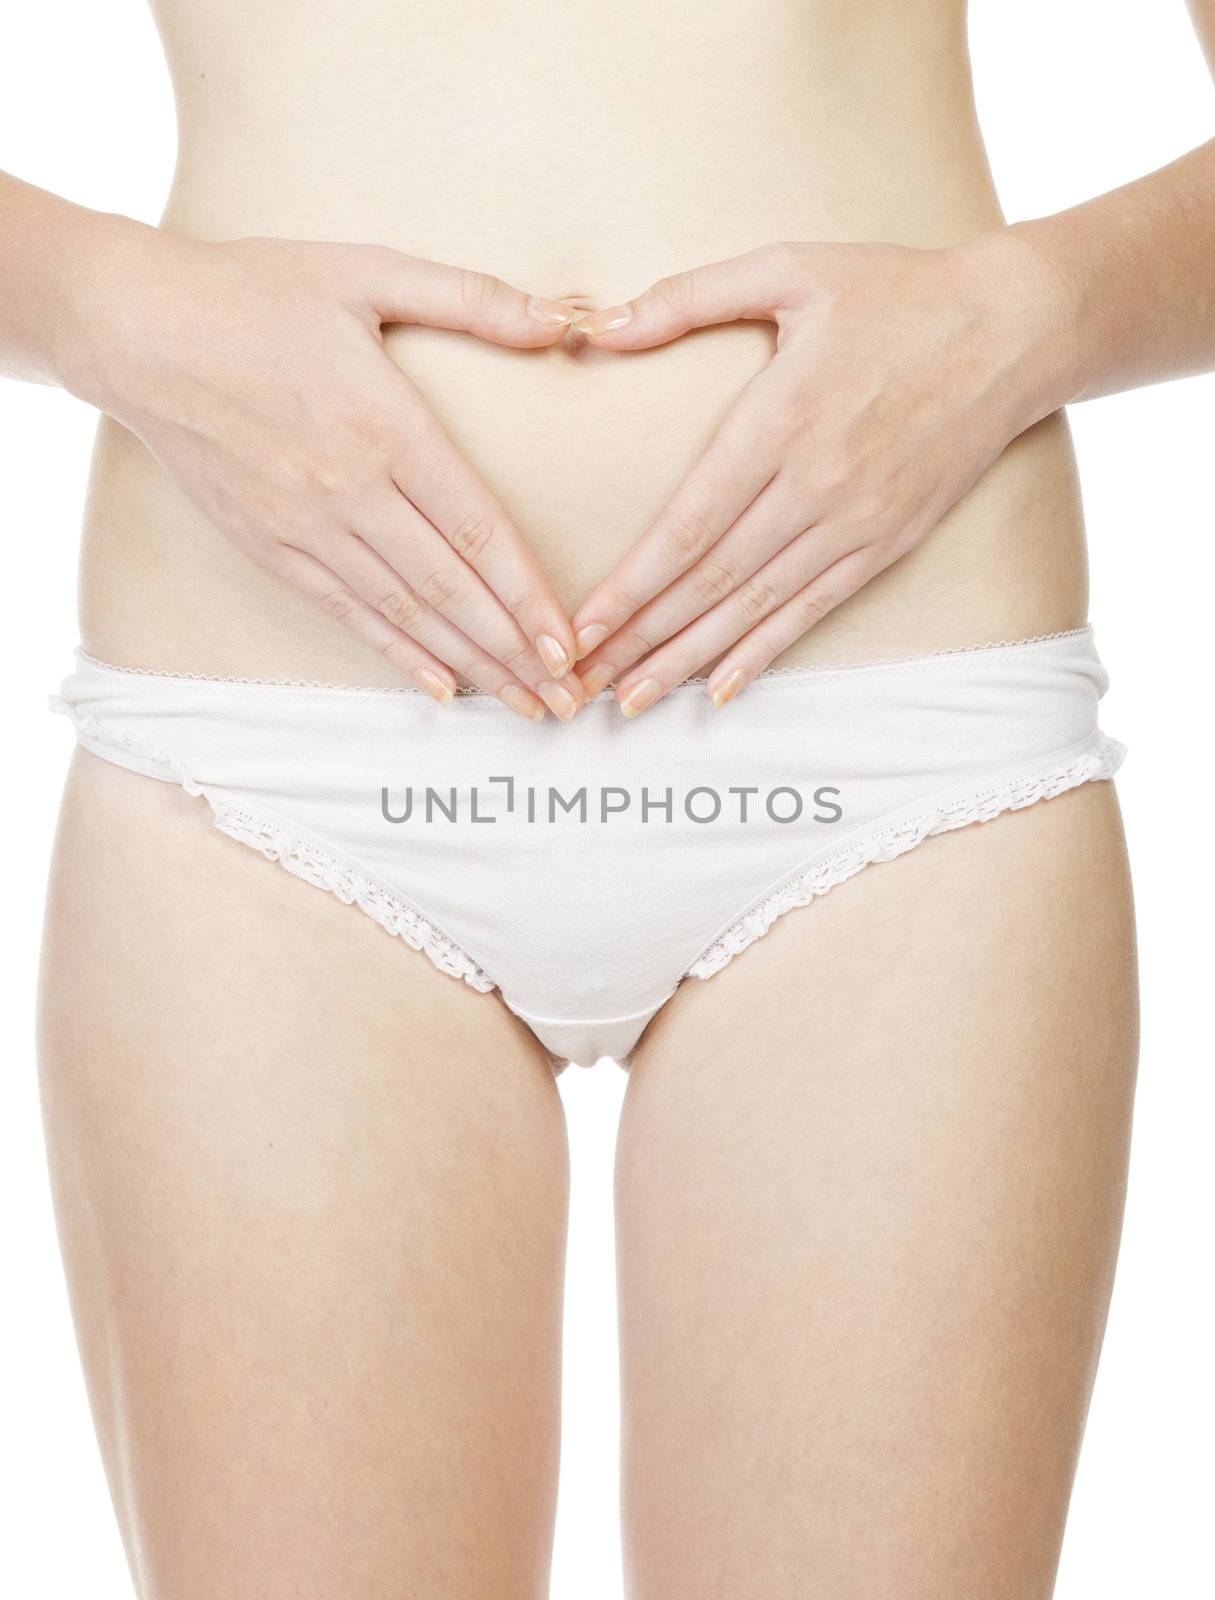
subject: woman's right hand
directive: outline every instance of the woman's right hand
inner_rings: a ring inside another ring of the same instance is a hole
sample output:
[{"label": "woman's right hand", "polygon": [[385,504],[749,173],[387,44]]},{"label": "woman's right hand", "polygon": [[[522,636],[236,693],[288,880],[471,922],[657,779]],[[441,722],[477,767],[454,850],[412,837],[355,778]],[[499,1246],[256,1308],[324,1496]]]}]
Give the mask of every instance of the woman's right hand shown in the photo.
[{"label": "woman's right hand", "polygon": [[404,322],[463,331],[498,344],[527,348],[556,344],[579,312],[558,302],[534,299],[496,278],[377,247],[253,238],[202,243],[133,224],[118,229],[90,269],[68,387],[135,432],[226,536],[251,558],[308,594],[439,701],[450,702],[458,675],[534,720],[548,707],[564,722],[584,703],[569,623],[530,550],[495,497],[465,461],[418,390],[383,349],[382,326]]}]

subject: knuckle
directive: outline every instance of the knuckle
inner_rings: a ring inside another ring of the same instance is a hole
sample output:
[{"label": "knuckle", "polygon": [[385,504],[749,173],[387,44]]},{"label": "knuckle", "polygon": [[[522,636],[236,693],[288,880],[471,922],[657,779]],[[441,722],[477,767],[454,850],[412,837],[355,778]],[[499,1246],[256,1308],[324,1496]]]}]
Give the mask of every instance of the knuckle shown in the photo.
[{"label": "knuckle", "polygon": [[520,596],[499,586],[496,591],[498,598],[526,635],[530,638],[541,632],[552,632],[552,611],[542,595],[530,591]]},{"label": "knuckle", "polygon": [[377,480],[376,456],[355,438],[349,454],[353,459],[333,459],[313,458],[302,464],[295,476],[306,497],[345,505],[362,502],[375,488]]},{"label": "knuckle", "polygon": [[386,466],[391,460],[398,442],[399,428],[396,418],[390,414],[387,406],[370,404],[352,408],[347,415],[347,422],[353,446],[361,463],[374,463],[378,467]]},{"label": "knuckle", "polygon": [[382,280],[385,274],[407,272],[414,262],[414,258],[405,255],[388,245],[359,243],[361,244],[341,244],[336,247],[341,252],[337,259],[351,274],[363,280],[370,278]]},{"label": "knuckle", "polygon": [[832,519],[844,535],[853,534],[858,540],[875,538],[876,532],[891,523],[890,508],[883,495],[868,487],[863,482],[854,484],[847,496],[846,507],[841,507]]},{"label": "knuckle", "polygon": [[417,622],[422,613],[423,607],[418,597],[407,587],[390,589],[377,600],[377,610],[391,623],[402,631],[406,631]]},{"label": "knuckle", "polygon": [[500,525],[490,512],[477,510],[468,513],[456,521],[447,537],[451,546],[464,560],[474,565],[485,558],[497,543],[500,535]]},{"label": "knuckle", "polygon": [[[530,645],[523,639],[507,647],[498,654],[498,660],[515,676],[525,681],[537,677],[535,663]],[[547,677],[546,670],[542,675]]]},{"label": "knuckle", "polygon": [[819,454],[814,466],[814,497],[817,503],[831,504],[846,495],[849,507],[855,513],[856,506],[855,497],[849,491],[853,478],[850,462],[843,453],[828,449]]},{"label": "knuckle", "polygon": [[308,491],[328,497],[340,498],[351,488],[351,475],[345,465],[321,459],[310,459],[299,469],[305,487]]},{"label": "knuckle", "polygon": [[689,564],[699,559],[714,542],[715,535],[707,519],[701,513],[689,511],[675,515],[668,521],[667,534],[672,552],[681,563]]},{"label": "knuckle", "polygon": [[776,241],[760,248],[769,269],[781,275],[790,274],[799,266],[801,259],[801,247],[789,241]]},{"label": "knuckle", "polygon": [[803,591],[796,599],[796,612],[799,619],[806,627],[812,626],[823,619],[836,605],[836,599],[824,584],[814,584]]},{"label": "knuckle", "polygon": [[342,622],[350,622],[357,612],[358,604],[353,595],[343,589],[334,589],[326,592],[321,598],[322,608],[330,615]]},{"label": "knuckle", "polygon": [[438,612],[447,613],[456,607],[465,592],[465,586],[458,581],[452,573],[443,571],[435,571],[427,574],[420,587],[420,593],[423,600]]},{"label": "knuckle", "polygon": [[301,537],[296,533],[291,512],[285,507],[269,509],[264,516],[249,516],[246,508],[224,508],[220,514],[211,513],[217,523],[232,542],[253,559],[265,565],[274,565],[285,557],[289,560],[293,546],[302,546]]},{"label": "knuckle", "polygon": [[266,483],[273,495],[286,497],[297,492],[301,479],[305,477],[308,463],[302,461],[293,453],[286,451],[268,450],[263,454],[262,467]]},{"label": "knuckle", "polygon": [[649,597],[637,591],[629,585],[622,584],[617,580],[613,580],[611,587],[601,598],[605,613],[604,620],[609,621],[618,618],[623,621],[641,610]]},{"label": "knuckle", "polygon": [[[885,539],[877,542],[874,549],[875,560],[883,566],[890,564],[906,555],[924,539],[924,530],[913,524],[908,524],[899,528]],[[875,519],[871,519],[864,530],[867,533],[871,532]]]},{"label": "knuckle", "polygon": [[612,652],[613,662],[620,666],[626,663],[630,663],[652,652],[660,641],[656,638],[634,627],[620,630],[614,637],[612,644]]},{"label": "knuckle", "polygon": [[693,588],[696,599],[701,605],[707,608],[729,594],[736,584],[734,574],[722,563],[706,560],[700,563],[692,575]]},{"label": "knuckle", "polygon": [[684,317],[691,315],[695,296],[695,282],[693,274],[689,271],[681,271],[656,281],[651,287],[651,293],[661,302],[679,316]]},{"label": "knuckle", "polygon": [[745,621],[749,623],[753,623],[769,615],[778,605],[778,597],[771,584],[759,578],[750,580],[739,589],[736,599],[738,607]]},{"label": "knuckle", "polygon": [[490,275],[473,269],[461,268],[459,272],[459,291],[462,306],[470,321],[478,320],[487,314],[496,303],[501,287],[499,280]]},{"label": "knuckle", "polygon": [[382,445],[389,460],[417,472],[438,467],[451,447],[450,439],[433,411],[416,392],[407,388],[394,397],[393,406],[384,408]]}]

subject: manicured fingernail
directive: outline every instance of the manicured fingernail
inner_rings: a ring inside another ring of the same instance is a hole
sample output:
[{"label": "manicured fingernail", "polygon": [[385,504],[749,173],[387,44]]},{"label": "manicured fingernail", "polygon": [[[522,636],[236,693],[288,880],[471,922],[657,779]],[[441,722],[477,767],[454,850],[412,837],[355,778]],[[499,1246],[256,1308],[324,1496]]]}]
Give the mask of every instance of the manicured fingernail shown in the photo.
[{"label": "manicured fingernail", "polygon": [[542,298],[532,297],[528,300],[527,311],[530,317],[549,326],[569,326],[580,314],[578,310],[561,302]]},{"label": "manicured fingernail", "polygon": [[621,702],[622,713],[627,717],[633,717],[653,703],[661,691],[661,687],[658,681],[648,677],[640,681],[629,690]]},{"label": "manicured fingernail", "polygon": [[548,635],[541,635],[535,640],[536,648],[546,667],[555,677],[564,676],[572,664],[565,649],[556,638]]},{"label": "manicured fingernail", "polygon": [[578,708],[577,700],[558,683],[546,682],[538,686],[537,692],[552,712],[563,722],[569,722],[575,714]]},{"label": "manicured fingernail", "polygon": [[543,720],[545,713],[543,704],[532,694],[515,685],[507,685],[500,692],[500,698],[512,710],[532,721]]},{"label": "manicured fingernail", "polygon": [[633,312],[631,305],[626,304],[603,309],[583,318],[575,324],[578,332],[594,336],[615,330],[625,325],[632,318]]},{"label": "manicured fingernail", "polygon": [[607,626],[596,624],[586,626],[577,632],[575,643],[579,660],[588,655],[607,637],[608,631]]},{"label": "manicured fingernail", "polygon": [[745,676],[743,670],[736,668],[727,673],[721,680],[709,686],[710,694],[715,707],[720,708],[735,696],[743,685]]},{"label": "manicured fingernail", "polygon": [[606,663],[600,662],[582,673],[581,677],[584,689],[588,697],[592,697],[598,694],[611,682],[614,675],[614,669]]},{"label": "manicured fingernail", "polygon": [[433,672],[425,668],[418,668],[412,674],[415,683],[430,696],[441,704],[446,706],[452,702],[454,695],[450,687]]}]

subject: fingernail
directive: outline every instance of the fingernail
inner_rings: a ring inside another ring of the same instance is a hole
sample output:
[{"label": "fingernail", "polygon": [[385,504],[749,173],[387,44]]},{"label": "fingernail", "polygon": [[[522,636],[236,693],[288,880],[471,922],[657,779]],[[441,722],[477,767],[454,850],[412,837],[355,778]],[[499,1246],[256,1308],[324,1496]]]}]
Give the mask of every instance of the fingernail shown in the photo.
[{"label": "fingernail", "polygon": [[556,677],[564,676],[572,664],[565,649],[556,638],[548,635],[541,635],[535,640],[536,648],[547,669]]},{"label": "fingernail", "polygon": [[569,326],[580,314],[578,310],[561,302],[542,298],[530,297],[527,304],[527,312],[530,317],[549,326]]},{"label": "fingernail", "polygon": [[577,322],[576,327],[578,332],[594,336],[618,329],[626,324],[632,318],[633,312],[631,305],[626,304],[597,311]]},{"label": "fingernail", "polygon": [[709,686],[712,700],[715,707],[720,708],[735,696],[743,685],[745,676],[742,670],[736,668],[727,673],[720,681]]},{"label": "fingernail", "polygon": [[607,627],[599,624],[593,624],[585,627],[578,631],[575,641],[579,660],[588,655],[607,637],[608,631]]},{"label": "fingernail", "polygon": [[544,707],[537,698],[525,690],[515,685],[507,685],[500,692],[500,698],[509,708],[532,721],[542,721],[545,714]]},{"label": "fingernail", "polygon": [[418,668],[411,674],[417,686],[442,705],[449,705],[454,697],[453,692],[449,686],[433,672],[425,668]]},{"label": "fingernail", "polygon": [[598,694],[611,682],[614,675],[614,669],[606,663],[600,662],[590,668],[580,675],[587,696],[592,697]]},{"label": "fingernail", "polygon": [[653,703],[661,691],[661,687],[658,681],[648,677],[640,681],[630,689],[621,702],[622,713],[627,717],[633,717]]},{"label": "fingernail", "polygon": [[578,709],[577,702],[569,692],[557,683],[545,682],[538,686],[537,692],[552,712],[563,722],[570,721]]}]

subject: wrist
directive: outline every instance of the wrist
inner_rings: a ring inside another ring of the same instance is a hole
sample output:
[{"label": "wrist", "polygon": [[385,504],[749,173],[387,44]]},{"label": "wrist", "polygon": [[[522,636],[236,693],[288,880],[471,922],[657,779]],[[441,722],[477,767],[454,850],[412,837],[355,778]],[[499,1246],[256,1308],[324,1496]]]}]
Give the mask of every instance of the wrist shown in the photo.
[{"label": "wrist", "polygon": [[996,347],[1021,430],[1077,399],[1083,391],[1081,294],[1061,263],[1033,234],[1033,224],[1013,224],[978,235],[950,249],[971,290],[987,308],[986,322]]},{"label": "wrist", "polygon": [[153,227],[118,214],[84,212],[64,225],[62,267],[57,286],[57,312],[49,357],[54,378],[64,389],[100,409],[113,411],[120,390],[118,374],[132,353],[131,345],[145,333],[136,327],[130,308],[139,301],[140,285],[147,285],[163,252],[166,237]]}]

